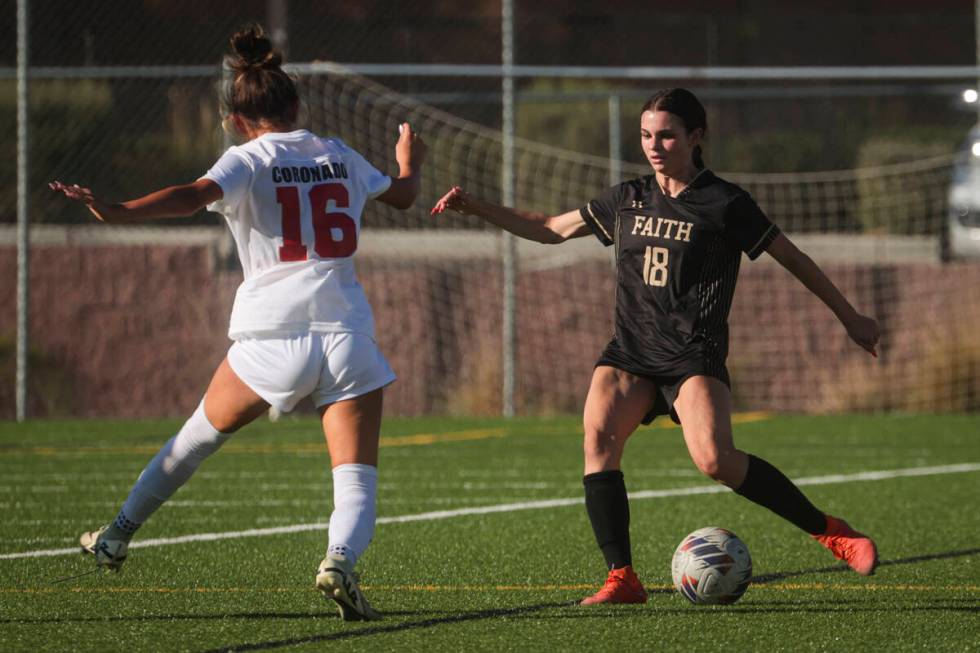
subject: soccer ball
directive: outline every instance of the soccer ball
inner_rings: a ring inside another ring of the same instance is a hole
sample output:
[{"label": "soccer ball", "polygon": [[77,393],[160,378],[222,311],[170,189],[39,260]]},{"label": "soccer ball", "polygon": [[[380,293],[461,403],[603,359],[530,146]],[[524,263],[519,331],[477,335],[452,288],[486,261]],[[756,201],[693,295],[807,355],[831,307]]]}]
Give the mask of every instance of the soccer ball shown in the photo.
[{"label": "soccer ball", "polygon": [[752,576],[752,562],[747,546],[733,533],[725,529],[716,527],[707,527],[696,530],[685,537],[675,551],[672,561],[672,576],[675,587],[682,595],[694,604],[731,604],[738,600],[748,587]]}]

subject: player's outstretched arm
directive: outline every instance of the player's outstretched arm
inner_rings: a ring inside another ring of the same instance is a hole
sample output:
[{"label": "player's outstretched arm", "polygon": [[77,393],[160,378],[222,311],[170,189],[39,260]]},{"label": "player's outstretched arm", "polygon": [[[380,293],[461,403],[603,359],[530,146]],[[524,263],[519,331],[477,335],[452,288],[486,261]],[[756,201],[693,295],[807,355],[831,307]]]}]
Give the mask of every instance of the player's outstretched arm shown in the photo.
[{"label": "player's outstretched arm", "polygon": [[431,211],[432,216],[448,210],[463,214],[475,215],[522,238],[548,244],[559,244],[569,239],[588,235],[590,231],[578,210],[550,217],[546,213],[524,211],[503,207],[474,197],[465,192],[461,187],[455,186],[437,202]]},{"label": "player's outstretched arm", "polygon": [[167,187],[137,199],[119,203],[107,203],[97,199],[91,190],[77,185],[67,185],[59,181],[48,183],[51,189],[62,193],[70,199],[85,204],[94,216],[102,222],[113,224],[123,224],[170,217],[182,217],[191,215],[207,205],[222,198],[224,193],[218,184],[208,179],[201,179],[190,184]]},{"label": "player's outstretched arm", "polygon": [[797,248],[783,233],[775,238],[766,251],[798,279],[830,308],[842,323],[852,340],[873,355],[877,356],[876,348],[879,338],[879,329],[876,319],[858,313],[833,283],[810,257]]},{"label": "player's outstretched arm", "polygon": [[419,134],[411,129],[410,124],[406,122],[399,125],[400,135],[396,145],[396,160],[399,166],[399,176],[393,179],[390,188],[376,198],[398,209],[406,209],[412,206],[419,193],[421,184],[420,180],[422,167],[427,149],[426,145]]}]

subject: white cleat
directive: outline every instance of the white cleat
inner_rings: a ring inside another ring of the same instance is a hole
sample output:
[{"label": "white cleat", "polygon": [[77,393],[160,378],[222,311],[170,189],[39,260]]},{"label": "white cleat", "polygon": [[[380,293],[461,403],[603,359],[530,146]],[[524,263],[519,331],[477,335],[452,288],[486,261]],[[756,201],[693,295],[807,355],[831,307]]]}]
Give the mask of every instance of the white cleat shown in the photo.
[{"label": "white cleat", "polygon": [[372,608],[364,596],[358,585],[359,577],[353,570],[353,566],[345,557],[328,555],[320,564],[316,578],[316,588],[327,598],[336,603],[342,619],[346,621],[377,620],[382,618],[381,614]]},{"label": "white cleat", "polygon": [[105,567],[117,572],[120,570],[127,557],[128,544],[125,540],[109,539],[103,535],[110,526],[106,525],[95,531],[82,533],[79,542],[83,552],[94,555],[97,567]]}]

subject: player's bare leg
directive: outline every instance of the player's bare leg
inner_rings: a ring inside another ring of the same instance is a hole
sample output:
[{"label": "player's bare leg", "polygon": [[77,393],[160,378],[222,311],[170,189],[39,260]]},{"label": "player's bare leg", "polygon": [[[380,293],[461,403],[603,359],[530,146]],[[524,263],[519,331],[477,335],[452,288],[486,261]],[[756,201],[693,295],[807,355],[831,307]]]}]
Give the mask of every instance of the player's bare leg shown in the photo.
[{"label": "player's bare leg", "polygon": [[619,469],[626,442],[651,408],[656,388],[652,381],[609,366],[597,366],[594,371],[584,410],[584,471],[586,475],[603,471]]},{"label": "player's bare leg", "polygon": [[236,375],[225,357],[219,365],[208,388],[204,402],[205,413],[208,420],[218,431],[228,434],[233,433],[268,411],[270,405]]},{"label": "player's bare leg", "polygon": [[380,433],[383,407],[383,389],[378,389],[360,396],[331,404],[321,409],[321,420],[333,467],[348,464],[364,464],[377,466]]},{"label": "player's bare leg", "polygon": [[871,538],[852,529],[844,520],[821,513],[787,477],[765,460],[747,454],[735,448],[731,428],[731,396],[728,387],[721,381],[712,377],[697,376],[689,379],[682,385],[674,406],[682,422],[685,439],[691,458],[701,472],[754,502],[769,509],[807,532],[859,574],[871,575],[878,563],[877,550]]},{"label": "player's bare leg", "polygon": [[316,577],[316,587],[328,598],[335,602],[343,620],[372,620],[381,618],[380,614],[371,607],[358,586],[359,579],[353,568],[373,537],[376,518],[376,498],[378,450],[383,402],[383,391],[378,389],[352,399],[336,402],[321,409],[321,419],[333,467],[334,489],[334,509],[330,521],[327,556],[320,563]]},{"label": "player's bare leg", "polygon": [[651,381],[608,366],[597,366],[594,372],[584,411],[584,439],[586,508],[598,544],[603,553],[609,572],[601,591],[581,601],[582,606],[605,603],[644,603],[648,596],[633,570],[629,537],[629,506],[620,465],[626,442],[652,406],[656,388]]},{"label": "player's bare leg", "polygon": [[745,478],[748,467],[748,456],[734,446],[731,424],[731,396],[728,388],[721,380],[706,376],[695,376],[686,380],[681,387],[673,407],[680,419],[686,445],[693,462],[702,473],[716,481],[734,489],[740,487]]},{"label": "player's bare leg", "polygon": [[203,401],[174,437],[169,440],[144,469],[113,522],[93,531],[83,533],[78,540],[83,552],[93,554],[98,566],[118,571],[126,560],[128,544],[139,527],[175,492],[191,477],[201,463],[218,449],[231,434],[265,412],[269,405],[263,400],[236,375],[225,358],[216,370]]}]

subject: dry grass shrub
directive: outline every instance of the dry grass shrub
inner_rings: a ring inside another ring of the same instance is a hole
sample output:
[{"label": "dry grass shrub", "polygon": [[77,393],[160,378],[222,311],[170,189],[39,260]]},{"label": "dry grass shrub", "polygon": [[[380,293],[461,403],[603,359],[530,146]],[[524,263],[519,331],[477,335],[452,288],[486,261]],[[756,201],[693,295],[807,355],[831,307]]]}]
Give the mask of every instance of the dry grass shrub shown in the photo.
[{"label": "dry grass shrub", "polygon": [[449,415],[482,416],[499,416],[502,411],[502,356],[499,340],[486,338],[480,340],[477,345],[462,357],[457,376],[447,391],[446,408]]},{"label": "dry grass shrub", "polygon": [[977,321],[973,319],[950,326],[946,334],[923,334],[928,341],[914,351],[911,356],[894,356],[891,364],[887,363],[877,369],[863,361],[856,362],[843,370],[835,379],[823,379],[824,398],[817,412],[856,412],[879,411],[928,412],[980,412],[980,332],[977,328]]}]

